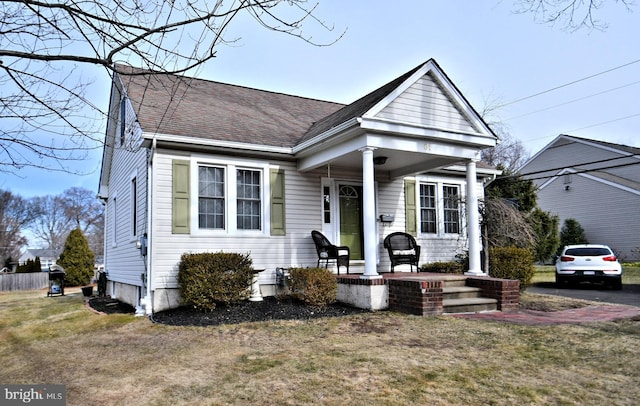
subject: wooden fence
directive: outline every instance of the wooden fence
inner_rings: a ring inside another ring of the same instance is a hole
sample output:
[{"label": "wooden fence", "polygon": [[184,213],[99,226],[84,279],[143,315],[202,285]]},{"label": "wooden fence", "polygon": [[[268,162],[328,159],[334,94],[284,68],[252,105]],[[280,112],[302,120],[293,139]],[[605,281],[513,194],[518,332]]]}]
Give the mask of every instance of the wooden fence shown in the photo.
[{"label": "wooden fence", "polygon": [[0,273],[0,291],[10,291],[33,290],[37,290],[47,288],[49,283],[48,272],[37,272],[35,273]]}]

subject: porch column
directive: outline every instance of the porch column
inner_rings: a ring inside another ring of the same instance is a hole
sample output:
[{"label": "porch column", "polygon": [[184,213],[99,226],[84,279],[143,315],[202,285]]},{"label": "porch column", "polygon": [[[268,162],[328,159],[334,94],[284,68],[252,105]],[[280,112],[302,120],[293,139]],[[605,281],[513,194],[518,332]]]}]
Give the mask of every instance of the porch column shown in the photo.
[{"label": "porch column", "polygon": [[466,166],[466,172],[467,194],[466,198],[467,216],[467,227],[469,254],[469,269],[464,275],[479,276],[487,276],[482,272],[481,265],[481,259],[480,255],[481,251],[480,238],[479,231],[480,231],[478,207],[477,187],[476,164],[477,160],[470,160]]},{"label": "porch column", "polygon": [[363,221],[365,266],[364,273],[360,278],[369,279],[382,278],[377,272],[377,255],[378,251],[376,235],[375,202],[375,190],[374,173],[373,152],[375,148],[371,147],[366,147],[361,149],[362,155],[363,179],[363,194],[362,198],[363,204]]}]

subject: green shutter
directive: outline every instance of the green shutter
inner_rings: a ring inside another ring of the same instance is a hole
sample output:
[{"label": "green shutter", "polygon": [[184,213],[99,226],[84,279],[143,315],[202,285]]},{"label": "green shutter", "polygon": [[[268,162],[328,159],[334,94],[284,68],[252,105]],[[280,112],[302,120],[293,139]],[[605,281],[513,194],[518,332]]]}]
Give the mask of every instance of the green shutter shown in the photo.
[{"label": "green shutter", "polygon": [[284,170],[270,169],[270,231],[271,235],[286,235],[285,220],[285,184],[284,177],[285,175]]},{"label": "green shutter", "polygon": [[405,210],[406,232],[412,235],[417,236],[417,226],[416,203],[416,184],[415,180],[410,180],[406,179],[404,182],[405,202]]},{"label": "green shutter", "polygon": [[173,160],[172,165],[172,233],[177,234],[190,234],[190,162],[185,160]]}]

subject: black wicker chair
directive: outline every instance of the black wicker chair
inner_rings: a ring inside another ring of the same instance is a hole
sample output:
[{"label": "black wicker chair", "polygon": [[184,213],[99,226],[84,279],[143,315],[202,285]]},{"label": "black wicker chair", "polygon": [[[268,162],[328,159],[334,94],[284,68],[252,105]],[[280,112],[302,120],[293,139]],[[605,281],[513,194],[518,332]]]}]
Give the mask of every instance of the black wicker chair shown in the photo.
[{"label": "black wicker chair", "polygon": [[402,232],[396,232],[388,235],[384,240],[384,246],[388,251],[391,262],[391,271],[393,274],[395,265],[408,264],[411,266],[411,272],[413,272],[413,265],[416,265],[416,272],[419,272],[419,267],[418,263],[420,256],[420,247],[416,242],[412,235]]},{"label": "black wicker chair", "polygon": [[337,273],[340,274],[340,266],[346,266],[347,270],[347,274],[349,274],[349,268],[350,250],[348,246],[337,246],[332,244],[321,232],[314,230],[311,233],[317,251],[318,257],[317,267],[320,267],[321,261],[324,261],[324,267],[327,268],[330,260],[335,260],[337,267]]}]

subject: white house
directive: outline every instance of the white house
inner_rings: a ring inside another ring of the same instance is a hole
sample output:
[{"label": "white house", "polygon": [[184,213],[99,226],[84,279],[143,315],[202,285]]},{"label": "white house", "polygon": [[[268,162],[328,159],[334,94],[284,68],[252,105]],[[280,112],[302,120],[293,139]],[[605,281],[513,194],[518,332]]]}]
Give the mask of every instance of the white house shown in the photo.
[{"label": "white house", "polygon": [[637,212],[640,205],[640,148],[637,148],[562,134],[557,137],[537,153],[519,170],[526,179],[532,179],[537,188],[538,206],[542,209],[559,216],[561,226],[567,218],[575,218],[584,229],[588,242],[607,244],[624,260],[640,260],[640,217]]},{"label": "white house", "polygon": [[497,138],[433,59],[429,60],[349,105],[340,104],[180,76],[147,72],[125,66],[117,66],[113,79],[99,191],[99,196],[106,202],[105,259],[110,294],[150,313],[179,305],[177,266],[183,252],[249,252],[255,269],[262,269],[258,280],[264,293],[275,283],[275,267],[316,266],[317,256],[310,232],[318,229],[336,245],[349,245],[351,251],[350,270],[370,280],[389,270],[390,261],[381,243],[386,235],[397,230],[414,234],[422,248],[421,263],[453,259],[456,254],[470,249],[470,275],[481,275],[477,199],[483,195],[483,181],[499,173],[478,162],[481,149],[494,146]]}]

